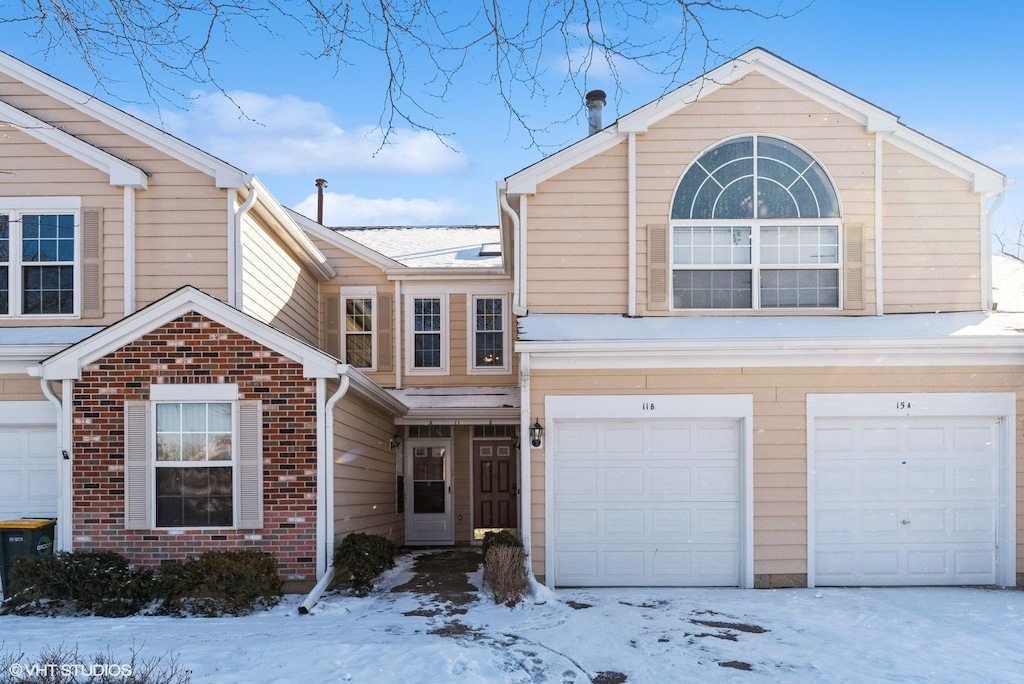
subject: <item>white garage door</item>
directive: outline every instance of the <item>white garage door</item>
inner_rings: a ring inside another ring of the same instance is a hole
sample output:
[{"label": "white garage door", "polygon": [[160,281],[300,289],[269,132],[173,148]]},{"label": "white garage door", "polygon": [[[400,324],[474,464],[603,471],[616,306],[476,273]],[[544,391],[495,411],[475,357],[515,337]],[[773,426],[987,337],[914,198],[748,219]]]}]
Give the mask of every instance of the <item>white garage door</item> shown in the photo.
[{"label": "white garage door", "polygon": [[55,420],[53,408],[48,402],[0,402],[0,420],[7,424],[0,423],[0,520],[24,517],[55,517],[57,513],[58,487],[58,461],[56,429],[53,423],[45,424],[46,420]]},{"label": "white garage door", "polygon": [[738,586],[740,578],[740,425],[734,420],[664,421],[556,421],[553,438],[553,563],[547,564],[557,586]]},{"label": "white garage door", "polygon": [[986,418],[841,418],[814,421],[815,502],[815,584],[820,585],[940,585],[996,583],[996,522],[998,509],[999,421]]}]

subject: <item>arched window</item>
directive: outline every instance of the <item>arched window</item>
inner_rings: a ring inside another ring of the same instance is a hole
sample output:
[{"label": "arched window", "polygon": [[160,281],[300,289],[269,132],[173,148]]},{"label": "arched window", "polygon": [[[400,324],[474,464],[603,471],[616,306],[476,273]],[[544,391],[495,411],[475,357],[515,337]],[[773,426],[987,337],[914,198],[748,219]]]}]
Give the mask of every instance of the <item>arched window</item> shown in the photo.
[{"label": "arched window", "polygon": [[820,164],[795,145],[769,136],[749,136],[722,142],[698,158],[683,175],[673,201],[671,219],[672,297],[674,309],[706,309],[839,308],[839,245],[841,222],[836,191]]}]

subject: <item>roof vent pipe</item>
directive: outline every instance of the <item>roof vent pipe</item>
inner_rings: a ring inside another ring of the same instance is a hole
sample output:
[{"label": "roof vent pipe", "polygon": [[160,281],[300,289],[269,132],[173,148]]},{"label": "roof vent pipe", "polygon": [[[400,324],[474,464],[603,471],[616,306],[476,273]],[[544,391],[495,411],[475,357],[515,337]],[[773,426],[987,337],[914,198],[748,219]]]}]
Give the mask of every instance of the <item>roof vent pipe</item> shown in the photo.
[{"label": "roof vent pipe", "polygon": [[603,129],[602,116],[603,107],[606,103],[606,93],[601,90],[593,90],[586,93],[585,100],[588,111],[588,118],[589,136]]},{"label": "roof vent pipe", "polygon": [[327,180],[318,177],[315,181],[318,195],[317,198],[317,222],[322,225],[323,225],[324,188],[327,187]]}]

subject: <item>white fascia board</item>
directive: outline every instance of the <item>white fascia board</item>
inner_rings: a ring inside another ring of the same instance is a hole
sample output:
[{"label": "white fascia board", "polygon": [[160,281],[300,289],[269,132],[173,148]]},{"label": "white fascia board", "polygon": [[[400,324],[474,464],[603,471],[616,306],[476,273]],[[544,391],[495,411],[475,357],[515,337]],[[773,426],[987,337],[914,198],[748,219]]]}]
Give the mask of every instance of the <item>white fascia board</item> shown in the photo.
[{"label": "white fascia board", "polygon": [[471,267],[451,268],[420,268],[403,266],[397,269],[393,268],[385,270],[389,280],[418,281],[443,281],[447,282],[468,279],[504,280],[512,280],[503,268],[475,268]]},{"label": "white fascia board", "polygon": [[0,102],[0,117],[25,134],[86,164],[106,173],[112,186],[126,186],[143,189],[148,188],[148,176],[141,169],[55,127],[23,111],[4,102]]},{"label": "white fascia board", "polygon": [[508,409],[483,408],[479,409],[456,408],[444,409],[410,410],[407,415],[396,421],[396,425],[476,425],[483,424],[506,425],[518,425],[520,421],[520,407]]},{"label": "white fascia board", "polygon": [[533,369],[615,369],[783,367],[933,366],[942,365],[991,366],[997,365],[1024,366],[1024,340],[1008,337],[975,337],[950,339],[839,339],[817,340],[702,340],[698,342],[680,340],[587,342],[539,342],[519,341],[514,344],[516,353],[529,352]]},{"label": "white fascia board", "polygon": [[49,96],[161,151],[214,178],[218,188],[243,187],[246,176],[245,172],[131,115],[65,83],[5,53],[0,52],[0,71]]},{"label": "white fascia board", "polygon": [[252,177],[251,182],[257,191],[257,203],[278,227],[277,234],[288,247],[303,261],[305,266],[320,280],[329,280],[338,274],[325,256],[299,226],[292,216],[276,199],[257,177]]},{"label": "white fascia board", "polygon": [[163,325],[190,312],[195,312],[219,323],[294,361],[303,364],[305,378],[337,378],[337,359],[238,310],[192,287],[185,287],[77,344],[65,349],[42,362],[42,378],[49,380],[80,379],[82,368]]},{"label": "white fascia board", "polygon": [[506,178],[506,192],[511,195],[522,194],[535,194],[538,184],[622,143],[626,139],[617,129],[618,123],[613,125],[586,138]]},{"label": "white fascia board", "polygon": [[293,210],[286,208],[286,210],[299,227],[307,233],[367,262],[383,271],[390,269],[406,269],[404,265],[349,238],[308,218]]},{"label": "white fascia board", "polygon": [[338,377],[347,376],[350,380],[350,390],[380,408],[388,412],[394,417],[400,417],[405,415],[410,411],[406,405],[368,378],[356,368],[347,364],[336,364],[336,373]]},{"label": "white fascia board", "polygon": [[925,160],[952,174],[971,182],[973,192],[1000,194],[1012,185],[1005,175],[924,135],[902,125],[901,128],[886,137],[887,141],[901,149]]}]

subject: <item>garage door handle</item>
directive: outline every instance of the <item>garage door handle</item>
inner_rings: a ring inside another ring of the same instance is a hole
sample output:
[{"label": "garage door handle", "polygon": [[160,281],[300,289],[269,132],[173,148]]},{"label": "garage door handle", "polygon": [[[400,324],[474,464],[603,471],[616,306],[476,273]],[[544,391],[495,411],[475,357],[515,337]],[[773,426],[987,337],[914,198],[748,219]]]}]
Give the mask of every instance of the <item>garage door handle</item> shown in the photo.
[{"label": "garage door handle", "polygon": [[900,521],[900,524],[905,525],[911,524],[910,523],[910,521],[905,519]]}]

